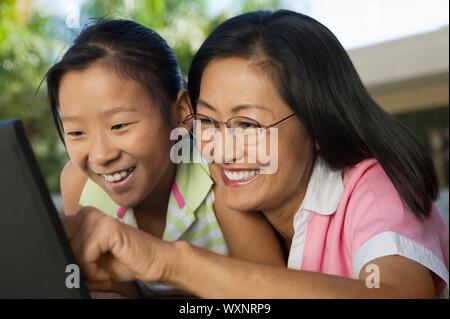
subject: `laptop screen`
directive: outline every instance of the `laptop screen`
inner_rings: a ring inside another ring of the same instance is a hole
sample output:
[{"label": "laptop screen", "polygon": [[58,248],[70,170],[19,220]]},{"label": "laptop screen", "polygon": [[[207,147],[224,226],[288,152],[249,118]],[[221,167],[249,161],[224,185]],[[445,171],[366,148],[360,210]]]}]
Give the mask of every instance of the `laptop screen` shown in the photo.
[{"label": "laptop screen", "polygon": [[88,293],[83,281],[79,279],[79,285],[69,277],[75,274],[70,271],[76,263],[65,235],[56,210],[52,202],[46,185],[42,176],[20,120],[16,119],[0,122],[0,242],[0,298],[88,298]]}]

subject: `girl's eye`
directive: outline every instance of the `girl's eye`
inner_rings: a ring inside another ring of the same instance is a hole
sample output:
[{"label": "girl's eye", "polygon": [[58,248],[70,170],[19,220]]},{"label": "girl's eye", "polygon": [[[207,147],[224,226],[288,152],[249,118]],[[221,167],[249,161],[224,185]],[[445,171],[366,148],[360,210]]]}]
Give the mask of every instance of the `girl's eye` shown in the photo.
[{"label": "girl's eye", "polygon": [[129,125],[127,124],[119,124],[112,126],[113,131],[114,129],[117,130],[121,129]]},{"label": "girl's eye", "polygon": [[65,133],[68,135],[73,137],[77,137],[83,135],[84,133],[80,131],[73,131],[75,132],[71,132]]}]

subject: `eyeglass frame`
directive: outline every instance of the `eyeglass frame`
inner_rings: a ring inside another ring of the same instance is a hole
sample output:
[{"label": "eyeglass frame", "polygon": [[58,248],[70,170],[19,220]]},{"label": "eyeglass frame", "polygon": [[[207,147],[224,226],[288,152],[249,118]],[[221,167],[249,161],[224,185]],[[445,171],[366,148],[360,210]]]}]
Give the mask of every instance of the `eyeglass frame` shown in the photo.
[{"label": "eyeglass frame", "polygon": [[192,113],[186,116],[182,123],[185,124],[194,117],[198,115],[204,116],[205,117],[211,120],[214,124],[215,129],[219,129],[220,130],[223,124],[229,129],[233,129],[227,125],[233,119],[240,118],[250,120],[256,122],[259,127],[256,128],[261,129],[263,128],[266,129],[274,126],[288,119],[297,114],[297,112],[294,112],[288,116],[272,124],[267,126],[263,126],[256,120],[248,117],[242,116],[236,116],[229,118],[226,122],[218,121],[206,115],[199,113]]}]

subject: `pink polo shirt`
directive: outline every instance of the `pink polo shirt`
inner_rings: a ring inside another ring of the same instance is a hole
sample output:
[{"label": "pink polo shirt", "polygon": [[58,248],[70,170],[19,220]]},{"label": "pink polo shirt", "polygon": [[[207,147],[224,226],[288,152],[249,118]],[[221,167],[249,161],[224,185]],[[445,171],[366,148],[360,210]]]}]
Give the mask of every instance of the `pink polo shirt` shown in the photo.
[{"label": "pink polo shirt", "polygon": [[302,205],[294,217],[294,233],[288,261],[289,268],[323,273],[357,279],[365,264],[379,257],[391,255],[399,255],[413,260],[425,266],[432,272],[437,295],[448,298],[449,258],[449,228],[434,204],[431,214],[424,222],[420,222],[402,201],[398,193],[379,163],[374,159],[367,159],[350,168],[338,171],[331,171],[320,157],[316,162]]}]

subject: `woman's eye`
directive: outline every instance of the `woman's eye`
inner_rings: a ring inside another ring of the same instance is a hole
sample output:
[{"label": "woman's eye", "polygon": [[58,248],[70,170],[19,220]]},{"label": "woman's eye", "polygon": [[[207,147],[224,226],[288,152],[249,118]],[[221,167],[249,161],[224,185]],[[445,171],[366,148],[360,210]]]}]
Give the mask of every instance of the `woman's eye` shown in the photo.
[{"label": "woman's eye", "polygon": [[258,128],[259,126],[254,123],[248,122],[244,122],[242,121],[237,123],[237,127],[241,128],[242,129],[254,128]]},{"label": "woman's eye", "polygon": [[121,129],[126,127],[127,126],[129,125],[127,124],[118,124],[111,127],[113,128],[111,129],[116,130]]},{"label": "woman's eye", "polygon": [[209,126],[213,126],[214,124],[214,122],[210,119],[200,119],[202,125]]}]

